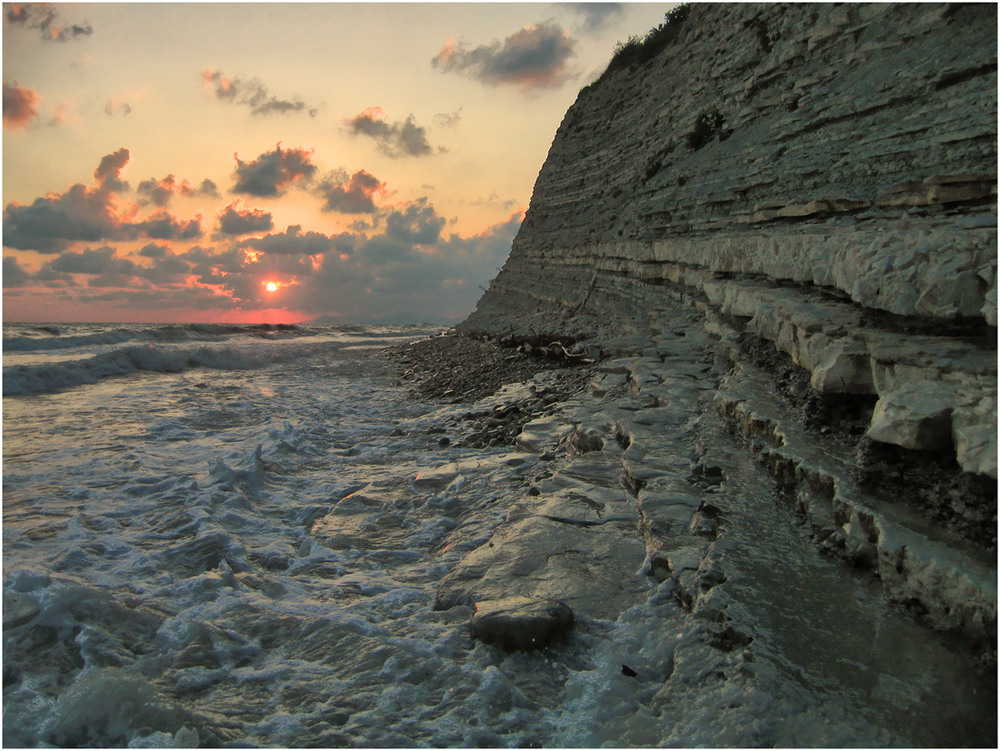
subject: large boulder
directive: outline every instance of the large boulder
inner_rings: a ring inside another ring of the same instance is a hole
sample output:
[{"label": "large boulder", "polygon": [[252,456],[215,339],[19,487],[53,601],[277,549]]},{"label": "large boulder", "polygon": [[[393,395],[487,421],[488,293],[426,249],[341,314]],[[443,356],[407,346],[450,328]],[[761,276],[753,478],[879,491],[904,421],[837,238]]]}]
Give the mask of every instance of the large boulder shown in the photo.
[{"label": "large boulder", "polygon": [[870,439],[915,450],[944,450],[952,445],[951,417],[955,397],[952,389],[941,383],[912,383],[881,397],[875,407],[867,433]]},{"label": "large boulder", "polygon": [[508,650],[531,650],[544,648],[552,642],[568,633],[572,627],[574,619],[572,610],[563,602],[552,600],[536,600],[526,597],[512,597],[500,600],[477,602],[475,612],[469,625],[472,637]]}]

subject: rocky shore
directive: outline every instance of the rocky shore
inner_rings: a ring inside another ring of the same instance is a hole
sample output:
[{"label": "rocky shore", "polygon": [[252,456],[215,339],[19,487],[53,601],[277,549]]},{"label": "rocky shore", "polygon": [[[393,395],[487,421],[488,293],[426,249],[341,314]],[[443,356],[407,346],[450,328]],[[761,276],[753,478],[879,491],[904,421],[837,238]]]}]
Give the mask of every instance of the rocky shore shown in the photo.
[{"label": "rocky shore", "polygon": [[[450,425],[440,427],[442,446],[474,448],[506,446],[538,455],[550,467],[558,460],[590,461],[616,446],[620,455],[609,463],[605,458],[600,477],[584,475],[591,485],[631,495],[639,510],[634,522],[644,531],[646,574],[663,577],[678,573],[660,548],[672,546],[649,531],[665,527],[642,511],[647,481],[669,466],[686,467],[699,484],[718,485],[727,477],[722,468],[701,466],[692,445],[678,456],[674,436],[656,434],[641,452],[633,445],[639,428],[666,427],[659,418],[667,405],[676,413],[673,425],[712,424],[716,433],[739,441],[747,458],[767,467],[773,493],[797,513],[817,548],[884,580],[887,596],[931,626],[967,631],[985,668],[995,665],[995,599],[988,559],[996,553],[995,486],[960,470],[947,456],[928,452],[916,457],[875,444],[864,435],[871,404],[848,397],[825,398],[808,388],[808,376],[789,359],[753,337],[722,338],[712,332],[705,316],[678,305],[670,330],[622,337],[622,329],[595,330],[578,347],[586,364],[525,353],[513,344],[472,338],[451,331],[392,351],[401,379],[420,397],[473,405],[485,401],[489,406],[464,413]],[[913,517],[858,515],[841,501],[829,498],[825,509],[810,495],[826,485],[851,488],[856,501],[896,499],[940,524],[953,547],[950,575],[939,556],[939,544],[925,538],[926,551],[896,523],[920,526]],[[791,434],[775,438],[775,426],[757,414],[747,416],[736,393],[775,394],[772,406],[810,445],[811,456],[826,455],[814,467],[781,457],[780,449],[796,446]],[[899,545],[900,554],[920,558],[935,571],[936,582],[924,581],[926,570],[916,565],[907,586],[880,571],[888,552],[879,548],[895,533],[908,539]],[[716,537],[721,513],[716,497],[711,504],[689,504],[682,527],[700,537]],[[540,485],[531,487],[519,506],[526,510],[545,501]],[[700,589],[685,589],[675,576],[679,600],[693,607]],[[498,599],[519,598],[528,611],[539,608],[538,601],[521,592]],[[440,602],[473,604],[475,597],[467,593],[457,600],[447,596]],[[581,416],[604,423],[589,426]],[[659,469],[633,472],[646,464]],[[973,570],[973,591],[967,580]]]},{"label": "rocky shore", "polygon": [[[780,674],[823,685],[896,713],[907,740],[866,736],[873,744],[995,745],[997,613],[997,69],[995,5],[854,5],[694,4],[620,49],[603,75],[582,91],[559,127],[508,260],[468,319],[447,336],[399,352],[402,379],[422,395],[472,405],[440,428],[457,452],[509,448],[513,487],[497,494],[504,521],[444,576],[436,596],[438,609],[470,608],[471,635],[513,650],[539,647],[597,623],[626,621],[640,603],[666,615],[647,632],[670,643],[668,660],[643,667],[623,658],[622,676],[649,681],[643,705],[684,723],[692,705],[717,699],[712,721],[749,698],[787,691]],[[959,693],[986,713],[962,732],[920,724],[922,685],[939,685],[938,695]],[[439,476],[458,485],[476,463],[465,454]],[[712,674],[728,689],[705,688]],[[733,699],[738,680],[749,693]]]},{"label": "rocky shore", "polygon": [[[449,497],[461,509],[463,488],[474,479],[493,488],[493,510],[503,521],[449,570],[439,584],[435,608],[455,614],[466,613],[469,636],[514,654],[525,650],[554,655],[650,606],[660,614],[649,635],[660,632],[664,651],[655,663],[643,648],[618,654],[620,675],[641,685],[650,711],[684,717],[684,704],[700,701],[723,721],[743,722],[747,706],[788,692],[781,675],[788,660],[808,670],[833,692],[866,694],[869,670],[915,686],[940,670],[966,674],[962,701],[979,704],[995,670],[995,585],[986,548],[952,537],[947,551],[938,538],[914,533],[914,518],[867,514],[864,490],[851,479],[859,440],[858,415],[810,400],[800,372],[780,358],[750,357],[751,344],[718,336],[706,315],[677,299],[667,327],[593,329],[578,345],[592,363],[575,366],[518,352],[512,343],[471,339],[451,332],[392,352],[402,381],[418,396],[451,405],[435,429],[439,448],[454,458],[417,476],[415,488]],[[958,733],[938,727],[920,743],[978,742],[995,737],[995,725],[986,722]],[[772,414],[742,412],[743,388],[757,393],[757,378],[777,392]],[[894,712],[911,712],[928,697],[880,696]],[[827,496],[824,507],[811,493],[829,484],[858,505],[854,510]],[[809,454],[795,457],[802,446],[796,425],[809,437]],[[867,667],[845,675],[841,667],[846,659]],[[491,373],[489,385],[471,379],[480,368]],[[874,736],[870,743],[891,743],[890,736]]]},{"label": "rocky shore", "polygon": [[[577,368],[593,364],[590,360],[583,358],[576,359],[550,355],[540,348],[529,348],[526,354],[524,344],[504,346],[494,339],[476,339],[449,331],[437,336],[412,343],[391,350],[391,356],[401,365],[400,376],[418,395],[455,401],[473,401],[495,393],[503,385],[527,380],[537,373],[553,369],[574,368],[573,372],[565,374],[568,381],[579,381],[586,377]],[[552,394],[549,403],[557,400],[558,396]]]}]

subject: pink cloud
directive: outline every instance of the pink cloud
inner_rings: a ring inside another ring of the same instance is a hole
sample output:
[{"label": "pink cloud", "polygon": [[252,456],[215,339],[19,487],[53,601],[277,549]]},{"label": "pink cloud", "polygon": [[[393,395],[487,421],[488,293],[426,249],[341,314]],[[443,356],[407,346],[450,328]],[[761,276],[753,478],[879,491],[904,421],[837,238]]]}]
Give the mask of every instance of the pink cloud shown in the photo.
[{"label": "pink cloud", "polygon": [[462,74],[490,85],[511,84],[520,85],[525,91],[559,86],[570,77],[566,63],[574,54],[575,40],[557,24],[547,22],[524,27],[508,37],[502,42],[495,40],[489,44],[470,48],[449,38],[439,53],[432,61],[432,66],[443,71]]},{"label": "pink cloud", "polygon": [[15,82],[12,84],[4,83],[2,96],[3,118],[3,126],[10,130],[26,129],[29,125],[38,115],[38,106],[42,99],[36,91],[20,86]]}]

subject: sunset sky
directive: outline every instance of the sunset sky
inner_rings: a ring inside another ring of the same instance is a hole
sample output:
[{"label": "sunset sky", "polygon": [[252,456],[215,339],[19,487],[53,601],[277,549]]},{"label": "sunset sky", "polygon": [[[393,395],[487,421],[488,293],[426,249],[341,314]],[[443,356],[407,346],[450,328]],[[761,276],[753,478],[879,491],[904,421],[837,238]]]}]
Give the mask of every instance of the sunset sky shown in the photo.
[{"label": "sunset sky", "polygon": [[556,128],[579,91],[603,71],[617,43],[658,25],[672,4],[423,4],[235,4],[3,4],[3,314],[6,321],[295,322],[321,317],[331,322],[453,322],[465,317],[505,260]]}]

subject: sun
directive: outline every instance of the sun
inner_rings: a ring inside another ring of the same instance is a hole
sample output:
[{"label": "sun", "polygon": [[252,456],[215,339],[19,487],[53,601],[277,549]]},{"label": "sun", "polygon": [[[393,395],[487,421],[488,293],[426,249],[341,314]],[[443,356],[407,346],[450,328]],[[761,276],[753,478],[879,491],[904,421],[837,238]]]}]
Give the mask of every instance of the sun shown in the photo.
[{"label": "sun", "polygon": [[278,288],[278,284],[275,282],[265,282],[265,289],[269,292],[275,292]]}]

